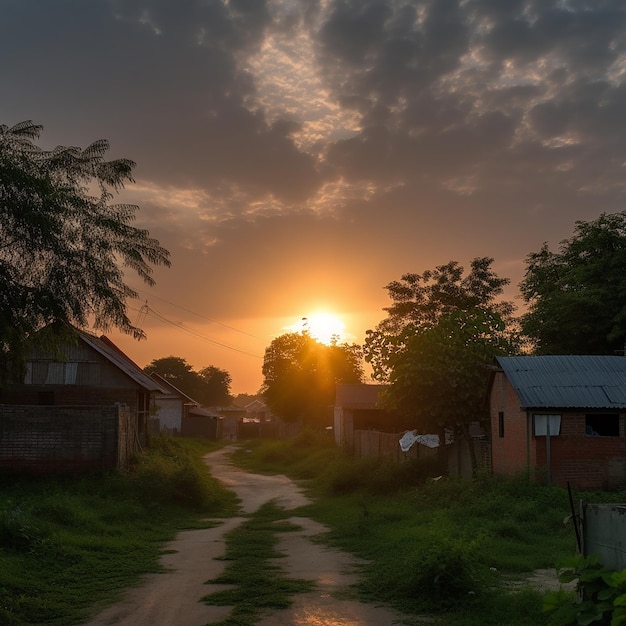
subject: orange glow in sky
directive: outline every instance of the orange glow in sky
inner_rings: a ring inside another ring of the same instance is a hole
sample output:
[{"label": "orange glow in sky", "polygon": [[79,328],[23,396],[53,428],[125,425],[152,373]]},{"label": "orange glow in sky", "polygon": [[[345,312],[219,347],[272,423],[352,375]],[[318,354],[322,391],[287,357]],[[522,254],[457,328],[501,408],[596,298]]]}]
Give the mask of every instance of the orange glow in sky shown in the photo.
[{"label": "orange glow in sky", "polygon": [[287,332],[299,332],[304,331],[308,332],[310,336],[322,343],[329,345],[334,339],[339,343],[347,342],[346,327],[344,322],[337,316],[331,313],[320,311],[304,316],[301,321],[287,327]]}]

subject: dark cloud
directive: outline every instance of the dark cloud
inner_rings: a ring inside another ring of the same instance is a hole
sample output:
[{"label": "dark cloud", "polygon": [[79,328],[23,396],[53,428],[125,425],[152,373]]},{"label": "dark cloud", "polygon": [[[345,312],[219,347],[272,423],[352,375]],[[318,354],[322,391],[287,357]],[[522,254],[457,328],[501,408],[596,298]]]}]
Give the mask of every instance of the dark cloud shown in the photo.
[{"label": "dark cloud", "polygon": [[172,251],[173,269],[159,277],[160,293],[212,311],[217,316],[270,315],[276,307],[292,310],[317,293],[355,307],[387,306],[383,286],[402,274],[456,259],[466,263],[474,256],[496,256],[496,266],[515,281],[521,279],[524,257],[547,240],[555,243],[571,234],[574,221],[626,208],[626,116],[626,4],[621,0],[256,0],[0,0],[0,122],[9,125],[28,118],[44,125],[43,142],[85,145],[103,136],[112,142],[111,156],[125,156],[137,161],[138,191],[130,198],[143,206],[140,221]]}]

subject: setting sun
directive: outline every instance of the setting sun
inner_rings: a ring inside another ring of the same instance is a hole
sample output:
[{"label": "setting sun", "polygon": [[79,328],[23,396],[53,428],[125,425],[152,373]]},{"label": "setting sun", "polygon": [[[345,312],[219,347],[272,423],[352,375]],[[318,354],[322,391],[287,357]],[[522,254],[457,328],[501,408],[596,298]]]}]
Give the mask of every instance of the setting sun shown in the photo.
[{"label": "setting sun", "polygon": [[345,323],[338,317],[333,314],[324,312],[316,312],[305,317],[299,322],[287,328],[293,332],[308,332],[310,336],[322,343],[329,345],[335,339],[340,343],[346,340],[346,330]]}]

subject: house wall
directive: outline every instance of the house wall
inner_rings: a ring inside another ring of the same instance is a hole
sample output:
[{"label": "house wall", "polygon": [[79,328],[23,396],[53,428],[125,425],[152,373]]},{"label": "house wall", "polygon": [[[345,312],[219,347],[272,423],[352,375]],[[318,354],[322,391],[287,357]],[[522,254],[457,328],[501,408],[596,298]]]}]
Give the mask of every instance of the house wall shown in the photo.
[{"label": "house wall", "polygon": [[[585,434],[585,413],[562,414],[560,435],[550,437],[550,478],[553,483],[565,486],[569,483],[579,489],[615,489],[626,485],[626,441],[624,425],[625,417],[620,416],[620,437],[610,437],[589,436]],[[547,468],[547,454],[546,437],[535,437],[537,451],[536,464],[538,468]]]},{"label": "house wall", "polygon": [[85,407],[0,405],[0,468],[37,473],[92,471],[126,467],[131,457],[137,449],[136,418],[127,410],[115,406],[103,407]]},{"label": "house wall", "polygon": [[186,415],[182,418],[181,429],[182,436],[197,437],[205,437],[213,439],[220,439],[222,436],[223,420],[216,417],[204,416],[194,416]]},{"label": "house wall", "polygon": [[[520,409],[520,401],[515,391],[502,372],[497,372],[494,378],[490,395],[492,470],[494,474],[510,475],[530,468],[538,478],[548,479],[554,484],[565,486],[569,483],[577,489],[614,489],[626,485],[626,416],[620,416],[620,437],[587,436],[585,432],[585,412],[570,413],[561,412],[561,430],[559,435],[549,437],[550,465],[548,474],[547,437],[532,434],[532,416],[528,417],[526,411]],[[500,437],[499,412],[504,413],[504,437]],[[529,443],[527,437],[527,427],[531,428]],[[554,413],[554,411],[539,411],[535,413]]]},{"label": "house wall", "polygon": [[155,399],[155,404],[156,410],[153,416],[153,420],[158,420],[160,431],[166,431],[173,434],[180,434],[182,426],[182,416],[184,408],[182,399],[169,397],[157,396]]},{"label": "house wall", "polygon": [[[513,474],[526,470],[528,465],[528,454],[530,454],[530,466],[534,466],[536,462],[535,440],[531,438],[529,451],[527,444],[527,414],[520,406],[520,401],[514,389],[503,372],[497,372],[493,379],[490,396],[490,405],[492,452],[491,466],[494,474]],[[500,413],[503,413],[504,437],[500,437]]]}]

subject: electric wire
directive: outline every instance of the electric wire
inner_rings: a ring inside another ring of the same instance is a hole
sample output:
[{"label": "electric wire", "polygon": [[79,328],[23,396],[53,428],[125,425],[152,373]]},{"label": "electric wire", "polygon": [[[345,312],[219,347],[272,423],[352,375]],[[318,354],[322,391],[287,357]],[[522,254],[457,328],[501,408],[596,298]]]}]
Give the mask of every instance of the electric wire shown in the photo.
[{"label": "electric wire", "polygon": [[[131,288],[138,292],[145,294],[157,299],[177,308],[218,325],[253,338],[262,340],[263,338],[247,332],[204,315],[163,298],[152,293],[136,287],[131,286]],[[146,305],[149,303],[146,299]]]},{"label": "electric wire", "polygon": [[129,307],[132,310],[144,315],[151,314],[159,320],[187,333],[205,342],[252,357],[261,359],[264,357],[218,341],[205,336],[184,326],[182,322],[176,322],[166,317],[146,302],[140,309],[136,309]]}]

